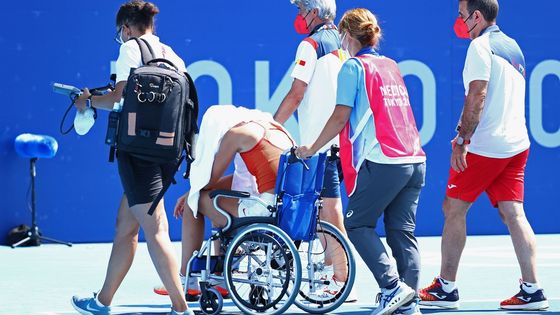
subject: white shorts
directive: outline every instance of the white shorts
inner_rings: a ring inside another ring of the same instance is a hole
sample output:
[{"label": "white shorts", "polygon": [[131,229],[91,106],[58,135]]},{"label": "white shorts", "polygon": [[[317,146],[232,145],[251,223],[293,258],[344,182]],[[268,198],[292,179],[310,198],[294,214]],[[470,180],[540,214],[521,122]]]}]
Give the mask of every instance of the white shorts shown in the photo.
[{"label": "white shorts", "polygon": [[[251,199],[240,199],[238,207],[238,217],[262,216],[265,217],[271,216],[271,212],[259,202]],[[268,193],[262,193],[262,194],[255,196],[260,198],[263,202],[269,205],[274,205],[274,194]]]}]

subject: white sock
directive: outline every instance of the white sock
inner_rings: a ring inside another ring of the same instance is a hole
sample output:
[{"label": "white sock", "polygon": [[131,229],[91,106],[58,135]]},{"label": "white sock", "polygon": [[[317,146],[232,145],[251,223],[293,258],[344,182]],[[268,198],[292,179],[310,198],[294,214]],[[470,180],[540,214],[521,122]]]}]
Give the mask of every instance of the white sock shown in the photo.
[{"label": "white sock", "polygon": [[452,281],[446,280],[440,277],[439,278],[440,283],[442,286],[442,288],[445,292],[450,293],[454,290],[456,289],[456,285],[454,281]]},{"label": "white sock", "polygon": [[199,289],[199,279],[196,277],[191,277],[193,276],[189,277],[188,289],[192,289],[197,290]]},{"label": "white sock", "polygon": [[522,289],[526,292],[530,294],[532,294],[539,290],[540,288],[538,284],[539,283],[531,283],[523,281],[522,282]]},{"label": "white sock", "polygon": [[94,299],[95,302],[98,307],[102,308],[106,307],[108,306],[106,306],[99,301],[98,296],[97,294]]},{"label": "white sock", "polygon": [[328,275],[334,274],[334,269],[333,265],[325,265],[323,271],[325,273],[330,274]]}]

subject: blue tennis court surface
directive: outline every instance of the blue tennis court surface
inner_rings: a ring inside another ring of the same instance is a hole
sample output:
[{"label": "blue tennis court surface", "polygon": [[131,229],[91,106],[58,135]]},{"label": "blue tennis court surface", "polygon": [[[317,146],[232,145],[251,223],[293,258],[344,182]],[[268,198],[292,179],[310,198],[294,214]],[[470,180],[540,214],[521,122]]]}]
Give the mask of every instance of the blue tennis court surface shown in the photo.
[{"label": "blue tennis court surface", "polygon": [[[110,251],[110,244],[78,244],[71,248],[59,245],[43,245],[39,247],[13,249],[0,246],[0,314],[77,314],[69,303],[72,295],[87,296],[101,287]],[[485,236],[469,237],[461,263],[458,282],[462,308],[454,311],[431,309],[423,309],[424,314],[541,314],[560,314],[560,235],[538,235],[538,272],[540,282],[549,300],[551,308],[545,312],[521,312],[498,310],[499,300],[511,297],[518,289],[519,270],[509,236]],[[167,297],[158,296],[152,293],[152,288],[160,283],[149,257],[145,243],[141,243],[131,270],[114,298],[113,314],[167,314],[171,308]],[[357,259],[358,272],[354,288],[359,298],[358,303],[346,304],[337,310],[335,314],[368,314],[372,311],[375,297],[378,291],[375,281],[362,261]],[[440,237],[419,238],[422,260],[421,286],[425,286],[439,273]],[[224,313],[234,314],[239,313],[231,301],[226,299]],[[298,314],[302,312],[294,306],[287,313]],[[194,310],[198,310],[198,303],[188,303]],[[178,255],[180,243],[175,243]]]}]

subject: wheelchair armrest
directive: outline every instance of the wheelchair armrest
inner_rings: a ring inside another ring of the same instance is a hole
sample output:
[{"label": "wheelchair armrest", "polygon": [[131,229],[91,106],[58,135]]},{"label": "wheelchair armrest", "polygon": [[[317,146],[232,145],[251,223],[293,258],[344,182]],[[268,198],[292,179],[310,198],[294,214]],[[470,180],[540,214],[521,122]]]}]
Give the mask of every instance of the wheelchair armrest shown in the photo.
[{"label": "wheelchair armrest", "polygon": [[251,197],[250,193],[241,191],[227,190],[214,190],[209,193],[209,198],[213,199],[218,196],[221,196],[233,198],[247,198]]}]

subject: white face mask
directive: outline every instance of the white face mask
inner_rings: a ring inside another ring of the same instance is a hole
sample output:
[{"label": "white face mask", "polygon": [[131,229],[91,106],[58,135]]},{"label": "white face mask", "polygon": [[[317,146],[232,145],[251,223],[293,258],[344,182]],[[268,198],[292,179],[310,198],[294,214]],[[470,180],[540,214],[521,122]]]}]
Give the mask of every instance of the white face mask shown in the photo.
[{"label": "white face mask", "polygon": [[349,49],[349,43],[347,42],[345,43],[346,38],[347,40],[347,32],[344,32],[344,33],[341,38],[341,48],[349,55],[351,55]]},{"label": "white face mask", "polygon": [[122,37],[123,33],[123,27],[121,26],[119,30],[115,36],[115,38],[114,38],[117,43],[121,45],[125,42],[124,41]]}]

